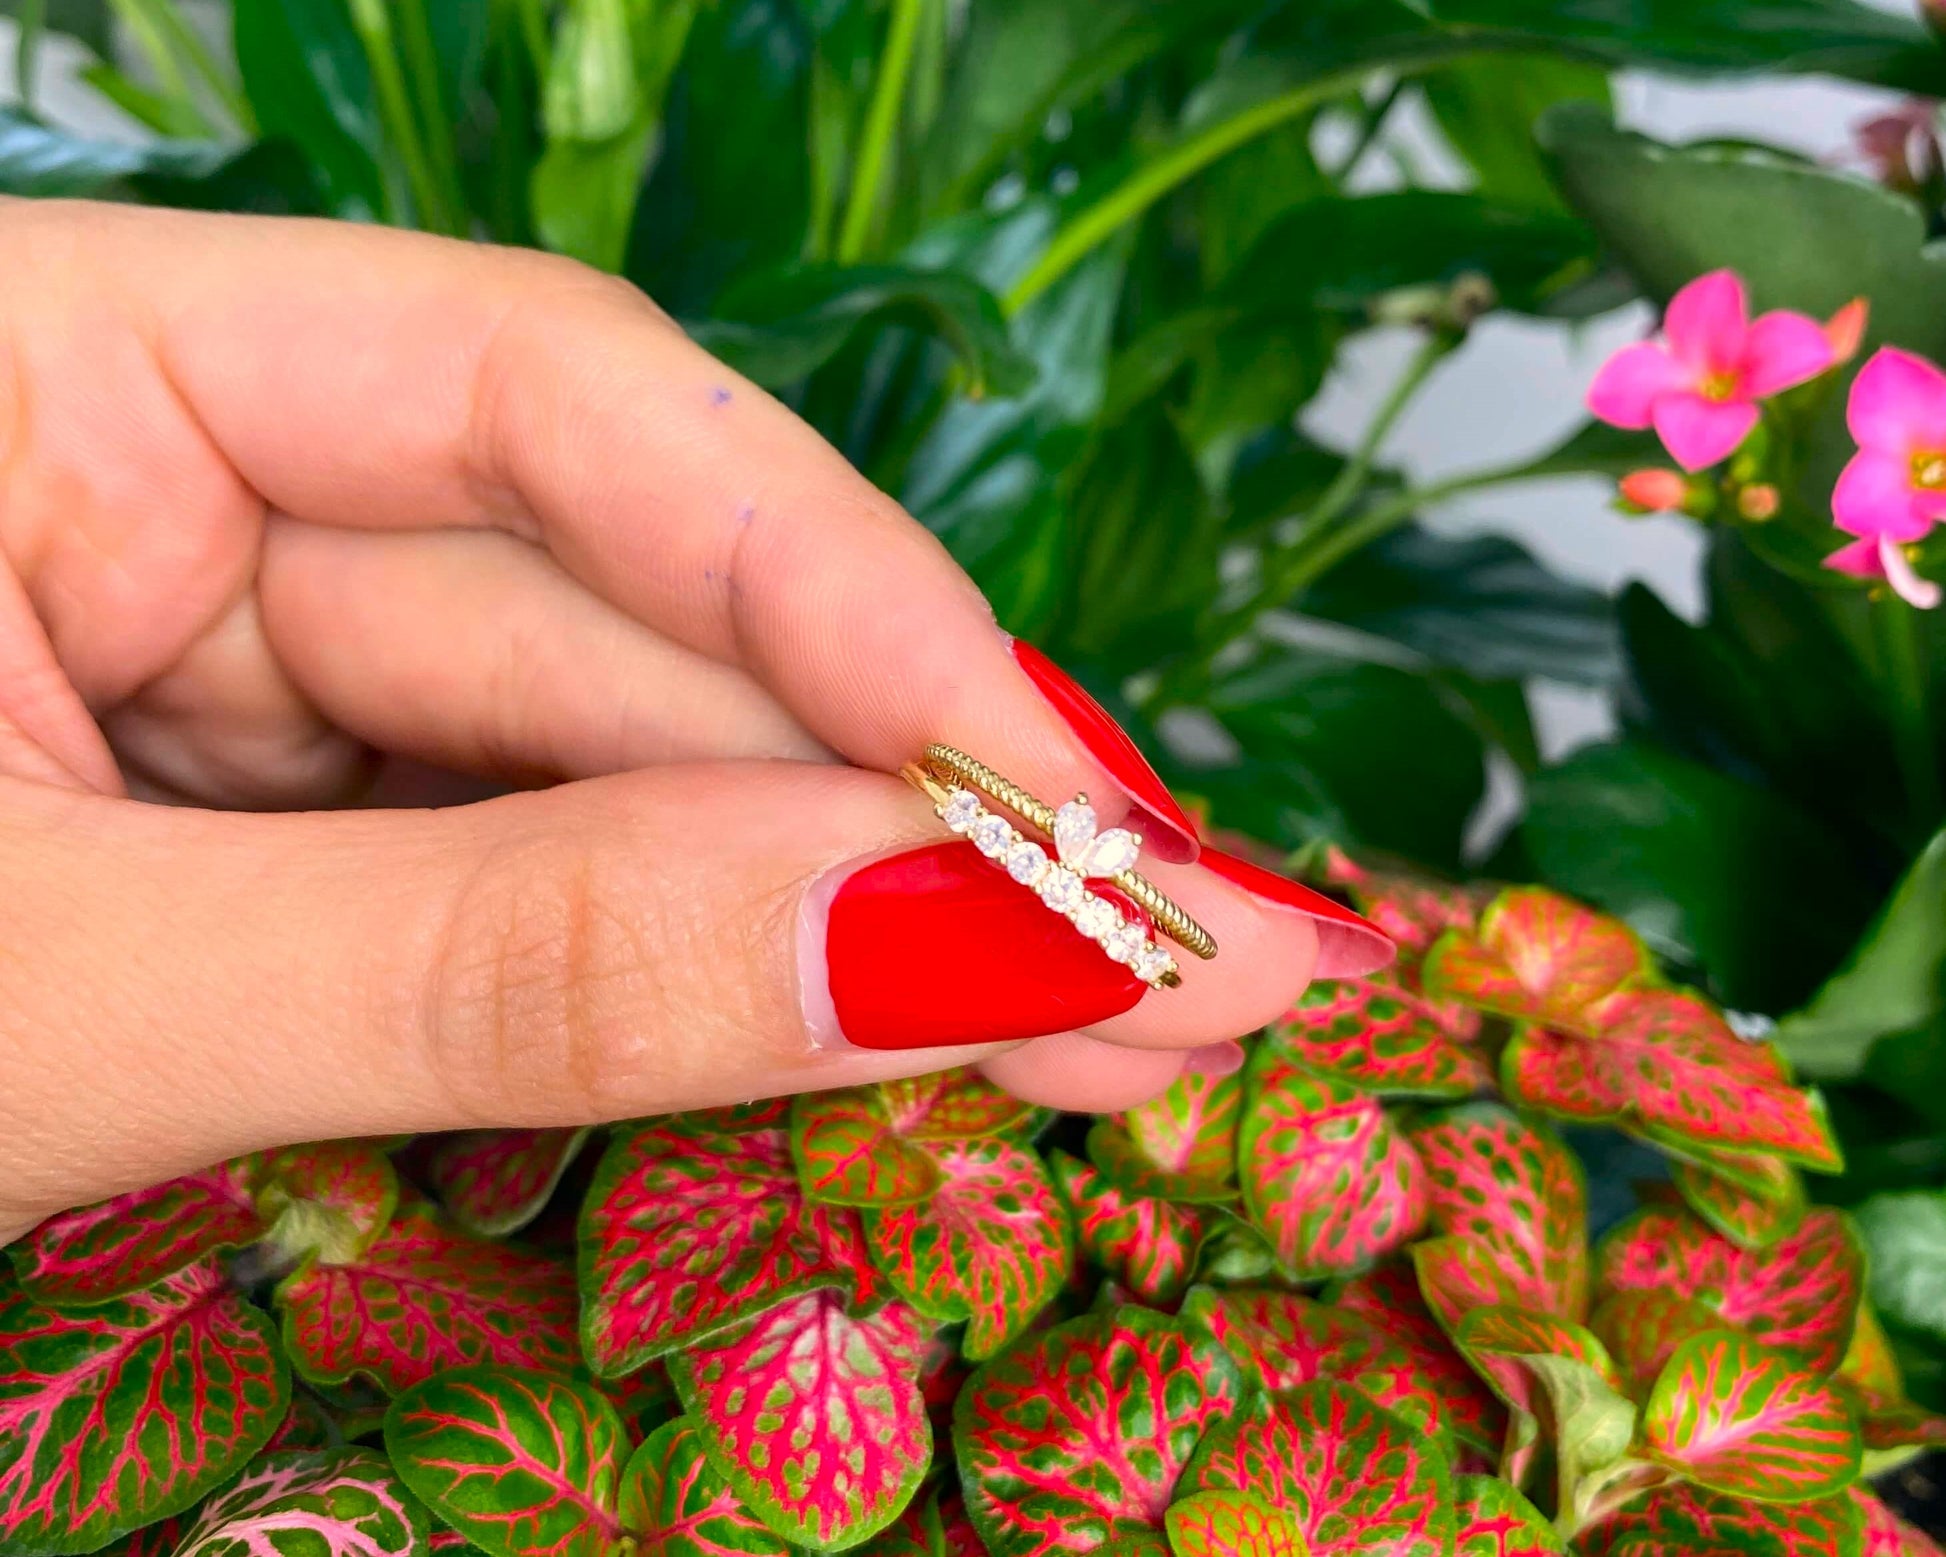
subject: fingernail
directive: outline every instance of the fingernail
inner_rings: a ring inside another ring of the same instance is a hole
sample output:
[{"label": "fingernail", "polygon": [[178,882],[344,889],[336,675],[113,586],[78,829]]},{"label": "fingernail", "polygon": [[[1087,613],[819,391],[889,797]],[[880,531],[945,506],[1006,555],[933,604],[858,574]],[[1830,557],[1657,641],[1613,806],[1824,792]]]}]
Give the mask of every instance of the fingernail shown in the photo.
[{"label": "fingernail", "polygon": [[[815,1040],[883,1050],[1017,1041],[1085,1027],[1133,1008],[1149,987],[962,839],[953,839],[838,870],[812,886],[803,913],[799,950],[807,1022]],[[1094,886],[1129,918],[1140,912],[1112,889]]]},{"label": "fingernail", "polygon": [[1201,846],[1195,825],[1127,734],[1093,696],[1037,648],[1021,639],[1008,639],[1012,656],[1115,784],[1142,811],[1150,825],[1144,835],[1149,852],[1169,863],[1186,863],[1196,859]]},{"label": "fingernail", "polygon": [[1246,1058],[1242,1046],[1233,1040],[1201,1046],[1189,1051],[1184,1059],[1183,1073],[1216,1079],[1232,1075],[1242,1068]]},{"label": "fingernail", "polygon": [[1203,847],[1198,863],[1276,908],[1294,910],[1312,919],[1318,927],[1319,951],[1315,977],[1328,979],[1359,976],[1373,972],[1393,961],[1396,945],[1375,925],[1345,905],[1290,878],[1209,846]]}]

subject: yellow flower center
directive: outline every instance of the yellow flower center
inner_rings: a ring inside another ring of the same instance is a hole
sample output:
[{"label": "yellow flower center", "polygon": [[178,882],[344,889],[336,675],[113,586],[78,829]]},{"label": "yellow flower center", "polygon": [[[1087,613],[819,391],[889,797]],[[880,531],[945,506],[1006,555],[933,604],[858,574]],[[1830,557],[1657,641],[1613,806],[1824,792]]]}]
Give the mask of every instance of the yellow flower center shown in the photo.
[{"label": "yellow flower center", "polygon": [[1705,398],[1718,402],[1728,401],[1737,395],[1739,383],[1738,375],[1730,371],[1716,371],[1704,375],[1699,390]]},{"label": "yellow flower center", "polygon": [[1912,481],[1915,486],[1922,489],[1935,489],[1946,488],[1946,453],[1932,452],[1921,452],[1914,455],[1911,463]]}]

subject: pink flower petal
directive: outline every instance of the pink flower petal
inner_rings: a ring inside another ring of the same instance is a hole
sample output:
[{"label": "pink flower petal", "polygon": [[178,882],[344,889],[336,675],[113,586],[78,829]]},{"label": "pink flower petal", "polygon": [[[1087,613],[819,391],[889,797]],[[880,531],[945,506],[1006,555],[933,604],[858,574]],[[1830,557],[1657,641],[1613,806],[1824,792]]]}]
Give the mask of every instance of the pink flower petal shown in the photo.
[{"label": "pink flower petal", "polygon": [[1694,279],[1674,295],[1665,314],[1663,330],[1673,356],[1697,372],[1718,373],[1734,371],[1743,358],[1747,332],[1747,300],[1742,282],[1733,271],[1719,270]]},{"label": "pink flower petal", "polygon": [[1872,537],[1866,537],[1849,543],[1823,559],[1823,567],[1852,576],[1863,578],[1883,578],[1885,573],[1878,540]]},{"label": "pink flower petal", "polygon": [[1843,469],[1834,489],[1832,504],[1835,525],[1850,534],[1874,538],[1886,535],[1901,543],[1917,540],[1927,533],[1933,521],[1917,498],[1911,483],[1909,461],[1900,456],[1869,448],[1860,450]]},{"label": "pink flower petal", "polygon": [[1876,352],[1859,373],[1852,387],[1846,419],[1853,438],[1864,448],[1879,450],[1907,459],[1916,451],[1946,452],[1946,375],[1925,359],[1889,346]]},{"label": "pink flower petal", "polygon": [[1808,381],[1832,366],[1837,356],[1823,327],[1805,314],[1779,310],[1760,316],[1751,326],[1746,337],[1740,391],[1754,398],[1763,398]]},{"label": "pink flower petal", "polygon": [[1602,366],[1588,391],[1586,405],[1596,418],[1613,426],[1641,430],[1652,425],[1654,402],[1661,396],[1691,388],[1695,375],[1672,358],[1660,345],[1644,342],[1621,349]]},{"label": "pink flower petal", "polygon": [[1943,592],[1938,584],[1921,578],[1913,569],[1903,550],[1889,539],[1881,536],[1879,543],[1880,560],[1888,582],[1901,599],[1918,609],[1931,610],[1940,604]]},{"label": "pink flower petal", "polygon": [[1653,424],[1670,455],[1685,469],[1693,472],[1721,461],[1735,451],[1759,420],[1759,411],[1752,401],[1713,401],[1691,391],[1661,396],[1654,405]]}]

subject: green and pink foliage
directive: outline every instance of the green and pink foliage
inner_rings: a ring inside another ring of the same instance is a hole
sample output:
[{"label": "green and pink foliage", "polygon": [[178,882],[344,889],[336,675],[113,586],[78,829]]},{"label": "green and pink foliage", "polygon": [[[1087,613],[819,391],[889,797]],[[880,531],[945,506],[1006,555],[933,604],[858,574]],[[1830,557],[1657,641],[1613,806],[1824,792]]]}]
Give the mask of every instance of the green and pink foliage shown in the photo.
[{"label": "green and pink foliage", "polygon": [[575,1362],[576,1295],[571,1271],[553,1259],[458,1231],[425,1206],[401,1212],[362,1252],[338,1262],[320,1254],[283,1281],[276,1291],[286,1348],[304,1377],[331,1384],[362,1376],[394,1395],[444,1369],[487,1363],[518,1367],[566,1369]]},{"label": "green and pink foliage", "polygon": [[1486,1053],[1476,1044],[1482,1023],[1478,1011],[1454,1002],[1435,1002],[1407,987],[1401,970],[1387,969],[1365,978],[1313,983],[1271,1031],[1272,1039],[1298,1064],[1382,1095],[1452,1098],[1469,1096],[1490,1086],[1493,1077]]},{"label": "green and pink foliage", "polygon": [[1376,1098],[1341,1080],[1319,1076],[1291,1063],[1274,1045],[1257,1047],[1248,1064],[1248,1099],[1239,1138],[1242,1192],[1249,1220],[1267,1236],[1281,1264],[1297,1280],[1311,1280],[1361,1271],[1417,1234],[1425,1222],[1428,1190],[1423,1164]]},{"label": "green and pink foliage", "polygon": [[1124,1308],[1078,1318],[1026,1337],[980,1369],[961,1394],[955,1414],[954,1443],[972,1523],[993,1557],[1037,1557],[1107,1545],[1119,1552],[1161,1553],[1165,1515],[1184,1469],[1207,1431],[1235,1415],[1243,1392],[1238,1372],[1220,1346],[1204,1333],[1146,1309]]},{"label": "green and pink foliage", "polygon": [[1441,1429],[1478,1451],[1498,1455],[1508,1426],[1504,1405],[1454,1345],[1424,1300],[1416,1273],[1410,1263],[1392,1263],[1346,1283],[1338,1294],[1336,1306],[1365,1320],[1405,1351],[1411,1362],[1414,1381],[1438,1402]]},{"label": "green and pink foliage", "polygon": [[1416,872],[1362,864],[1334,847],[1327,852],[1321,878],[1325,884],[1344,889],[1360,912],[1391,938],[1407,960],[1425,953],[1446,931],[1472,931],[1494,894],[1481,886],[1449,883]]},{"label": "green and pink foliage", "polygon": [[971,1359],[987,1358],[1020,1333],[1063,1287],[1074,1265],[1069,1217],[1037,1152],[995,1135],[978,1139],[941,1141],[927,1147],[941,1173],[938,1188],[922,1202],[866,1212],[866,1241],[876,1264],[896,1290],[922,1312],[937,1320],[966,1323],[964,1350]]},{"label": "green and pink foliage", "polygon": [[1556,1530],[1522,1493],[1506,1482],[1484,1474],[1458,1476],[1455,1489],[1457,1521],[1455,1557],[1555,1557],[1568,1549]]},{"label": "green and pink foliage", "polygon": [[1244,1084],[1241,1076],[1214,1077],[1186,1072],[1156,1098],[1131,1108],[1118,1117],[1097,1122],[1088,1135],[1088,1154],[1094,1166],[1112,1183],[1133,1194],[1185,1203],[1225,1203],[1237,1199],[1238,1132],[1244,1103]]},{"label": "green and pink foliage", "polygon": [[1849,1345],[1863,1289],[1864,1253],[1843,1213],[1821,1207],[1806,1213],[1797,1229],[1765,1249],[1743,1249],[1683,1210],[1652,1208],[1636,1214],[1610,1232],[1596,1254],[1596,1285],[1599,1294],[1653,1290],[1688,1298],[1713,1310],[1723,1323],[1769,1346],[1799,1353],[1815,1371],[1829,1373],[1839,1367]]},{"label": "green and pink foliage", "polygon": [[1450,1467],[1433,1441],[1346,1383],[1319,1380],[1228,1417],[1210,1430],[1182,1478],[1184,1491],[1246,1492],[1295,1517],[1311,1557],[1354,1557],[1378,1551],[1401,1557],[1443,1557],[1453,1549],[1456,1520]]},{"label": "green and pink foliage", "polygon": [[859,1547],[849,1549],[860,1557],[986,1557],[986,1550],[967,1517],[957,1489],[948,1482],[928,1493],[922,1489],[893,1524]]},{"label": "green and pink foliage", "polygon": [[1120,1282],[1140,1301],[1166,1309],[1180,1300],[1192,1280],[1209,1227],[1209,1213],[1199,1207],[1129,1193],[1112,1184],[1090,1166],[1058,1151],[1051,1153],[1047,1165],[1073,1218],[1080,1254]]},{"label": "green and pink foliage", "polygon": [[1428,951],[1421,977],[1426,990],[1434,999],[1453,1000],[1523,1023],[1593,1037],[1597,1026],[1591,1013],[1608,996],[1652,976],[1653,966],[1638,937],[1624,924],[1553,892],[1537,887],[1516,887],[1502,891],[1482,913],[1476,931],[1450,930]]},{"label": "green and pink foliage", "polygon": [[351,1260],[364,1252],[392,1220],[401,1199],[401,1185],[393,1164],[378,1144],[364,1141],[340,1141],[288,1148],[267,1156],[258,1184],[257,1206],[270,1224],[265,1236],[284,1260],[294,1261],[313,1255],[326,1260]]},{"label": "green and pink foliage", "polygon": [[1686,1205],[1714,1229],[1734,1243],[1751,1248],[1766,1248],[1798,1229],[1807,1205],[1802,1178],[1796,1168],[1779,1157],[1761,1154],[1732,1154],[1722,1161],[1674,1159],[1671,1164],[1672,1178]]},{"label": "green and pink foliage", "polygon": [[802,1095],[795,1100],[792,1116],[792,1146],[805,1196],[819,1202],[870,1208],[896,1206],[923,1201],[937,1189],[942,1179],[937,1161],[925,1147],[897,1130],[877,1086]]},{"label": "green and pink foliage", "polygon": [[1172,1557],[1308,1557],[1308,1549],[1298,1517],[1245,1492],[1198,1492],[1173,1504],[1164,1516],[1167,1538]]},{"label": "green and pink foliage", "polygon": [[963,1067],[938,1073],[880,1083],[876,1088],[894,1128],[902,1137],[920,1142],[970,1139],[992,1134],[1023,1135],[1041,1119],[1041,1111],[986,1080],[972,1067]]},{"label": "green and pink foliage", "polygon": [[256,1462],[241,1478],[204,1503],[189,1531],[173,1549],[173,1557],[280,1557],[297,1552],[309,1557],[415,1557],[427,1547],[425,1514],[382,1454],[353,1448],[323,1453],[275,1453]]},{"label": "green and pink foliage", "polygon": [[115,1536],[181,1512],[244,1467],[266,1444],[287,1410],[291,1382],[270,1319],[232,1290],[217,1259],[208,1256],[140,1290],[91,1308],[41,1309],[22,1293],[0,1297],[0,1542],[10,1553],[89,1553]]},{"label": "green and pink foliage", "polygon": [[429,1184],[458,1225],[483,1236],[503,1236],[519,1230],[537,1217],[591,1133],[585,1128],[467,1130],[442,1138],[432,1151],[426,1168]]},{"label": "green and pink foliage", "polygon": [[1923,1532],[1899,1517],[1878,1497],[1861,1486],[1852,1488],[1850,1495],[1858,1506],[1862,1522],[1862,1557],[1942,1557],[1942,1548]]},{"label": "green and pink foliage", "polygon": [[934,1329],[912,1309],[893,1300],[864,1318],[848,1314],[844,1292],[820,1288],[781,1302],[745,1325],[695,1344],[671,1359],[672,1377],[713,1463],[748,1506],[772,1529],[796,1543],[821,1548],[851,1545],[885,1527],[901,1512],[930,1467],[932,1437],[920,1381]]},{"label": "green and pink foliage", "polygon": [[1326,1378],[1354,1380],[1374,1365],[1410,1362],[1406,1350],[1361,1316],[1282,1288],[1197,1289],[1184,1304],[1183,1317],[1208,1329],[1249,1380],[1274,1395]]},{"label": "green and pink foliage", "polygon": [[597,1169],[582,1211],[579,1242],[582,1342],[588,1360],[597,1372],[612,1376],[753,1316],[787,1296],[825,1286],[855,1291],[871,1280],[858,1213],[848,1208],[813,1205],[802,1195],[786,1129],[770,1126],[734,1131],[692,1128],[663,1119],[616,1132]]},{"label": "green and pink foliage", "polygon": [[617,1507],[618,1519],[633,1545],[628,1549],[644,1557],[792,1557],[793,1548],[751,1512],[710,1462],[695,1423],[680,1418],[657,1429],[638,1448],[624,1469]]},{"label": "green and pink foliage", "polygon": [[1721,1327],[1722,1319],[1716,1312],[1696,1300],[1656,1287],[1614,1293],[1597,1305],[1588,1325],[1608,1350],[1635,1397],[1644,1398],[1678,1346],[1688,1338]]},{"label": "green and pink foliage", "polygon": [[1504,1401],[1509,1411],[1509,1427],[1502,1454],[1501,1473],[1517,1484],[1526,1482],[1544,1447],[1551,1450],[1556,1469],[1559,1505],[1571,1509],[1583,1477],[1620,1461],[1635,1432],[1636,1411],[1626,1394],[1621,1376],[1595,1335],[1573,1322],[1507,1307],[1483,1307],[1467,1314],[1456,1330],[1460,1347]]},{"label": "green and pink foliage", "polygon": [[246,1246],[262,1236],[266,1227],[255,1202],[262,1161],[252,1155],[51,1217],[6,1249],[23,1288],[41,1303],[97,1303],[127,1295],[171,1276],[217,1252]]},{"label": "green and pink foliage", "polygon": [[1863,1522],[1861,1507],[1846,1493],[1796,1504],[1769,1504],[1738,1498],[1684,1482],[1672,1482],[1635,1498],[1580,1533],[1575,1543],[1583,1557],[1861,1557]]}]

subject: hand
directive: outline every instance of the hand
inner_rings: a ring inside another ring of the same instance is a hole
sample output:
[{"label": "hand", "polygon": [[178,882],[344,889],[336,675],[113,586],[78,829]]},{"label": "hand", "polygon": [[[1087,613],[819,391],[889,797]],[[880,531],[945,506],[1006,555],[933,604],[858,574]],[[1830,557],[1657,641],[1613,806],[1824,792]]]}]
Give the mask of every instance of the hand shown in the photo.
[{"label": "hand", "polygon": [[[1056,1106],[1114,1109],[1166,1086],[1194,1047],[1222,1043],[1277,1015],[1325,960],[1370,966],[1383,941],[1320,898],[1208,852],[1138,754],[1045,663],[1011,645],[943,549],[779,404],[725,370],[631,288],[557,259],[349,226],[0,201],[0,877],[6,884],[0,1096],[0,1240],[56,1210],[261,1146],[304,1139],[497,1124],[554,1124],[662,1112],[981,1061],[1004,1084]],[[892,773],[932,739],[952,740],[1053,802],[1085,789],[1108,825],[1135,814],[1157,882],[1212,930],[1223,954],[1155,996],[984,861],[956,875],[931,809]],[[525,792],[428,808],[513,782]]]}]

